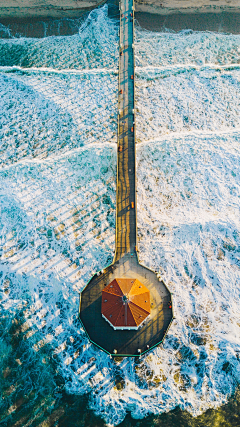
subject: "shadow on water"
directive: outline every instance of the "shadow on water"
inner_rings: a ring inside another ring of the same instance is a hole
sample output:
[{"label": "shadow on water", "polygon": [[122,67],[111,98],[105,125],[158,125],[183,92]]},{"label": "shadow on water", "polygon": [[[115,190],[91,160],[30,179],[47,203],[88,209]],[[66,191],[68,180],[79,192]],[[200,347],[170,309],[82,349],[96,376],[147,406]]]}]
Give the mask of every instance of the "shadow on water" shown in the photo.
[{"label": "shadow on water", "polygon": [[[154,14],[145,12],[136,12],[135,17],[142,28],[152,31],[164,31],[168,30],[178,32],[186,29],[190,29],[194,31],[210,31],[224,33],[239,34],[240,30],[240,13],[223,11],[218,13],[174,13],[167,15]],[[25,37],[35,37],[39,38],[51,36],[64,36],[77,34],[82,23],[88,15],[90,11],[78,11],[75,18],[38,18],[34,17],[30,18],[10,18],[0,19],[0,38]],[[119,15],[119,2],[116,0],[107,0],[108,10],[109,18],[118,19]]]},{"label": "shadow on water", "polygon": [[[58,355],[49,356],[51,352],[51,344],[47,344],[36,353],[31,350],[22,330],[24,319],[23,313],[20,311],[17,318],[2,318],[0,326],[1,342],[0,352],[1,360],[0,383],[0,390],[2,398],[0,405],[0,425],[6,427],[40,427],[106,427],[104,421],[95,415],[88,407],[89,395],[80,396],[67,394],[64,389],[65,381],[58,372]],[[240,423],[240,392],[239,388],[227,404],[216,410],[210,409],[200,416],[195,418],[188,413],[177,408],[170,412],[158,416],[152,415],[140,420],[133,419],[129,413],[119,427],[214,427],[238,427]],[[115,381],[119,381],[119,374],[116,364]]]},{"label": "shadow on water", "polygon": [[58,357],[55,353],[52,357],[48,357],[51,352],[51,345],[46,345],[38,351],[37,357],[35,352],[29,347],[29,342],[22,331],[24,319],[23,313],[18,313],[17,318],[1,318],[0,329],[1,342],[0,347],[1,365],[0,376],[0,394],[2,398],[0,402],[0,425],[6,427],[24,427],[29,426],[33,427],[42,426],[66,426],[70,427],[87,426],[93,426],[100,427],[104,426],[104,422],[93,414],[93,412],[88,410],[88,395],[80,396],[68,395],[64,390],[64,381],[58,372]]},{"label": "shadow on water", "polygon": [[[48,17],[44,18],[38,18],[34,17],[28,18],[8,18],[0,19],[0,38],[27,37],[42,38],[52,36],[68,36],[77,34],[81,25],[88,15],[90,11],[78,11],[75,18],[59,18],[59,19]],[[119,4],[117,0],[109,0],[106,2],[108,5],[108,13],[109,17],[118,19],[119,15]],[[98,7],[102,7],[102,3],[101,5]]]},{"label": "shadow on water", "polygon": [[[2,399],[0,403],[0,425],[6,427],[40,427],[106,427],[106,424],[88,408],[89,395],[69,395],[64,391],[65,382],[58,371],[58,357],[55,353],[51,358],[51,344],[47,344],[36,353],[32,351],[22,329],[24,318],[23,313],[20,309],[17,318],[2,318],[0,326],[1,343],[0,350],[1,361],[0,382],[0,391]],[[133,419],[129,413],[119,427],[214,427],[238,427],[240,423],[240,391],[239,388],[227,404],[216,410],[210,409],[200,416],[194,418],[186,411],[182,411],[178,408],[170,412],[159,416],[151,415],[141,420]],[[122,379],[116,363],[114,370],[115,382],[121,383]],[[124,390],[124,383],[119,387]]]},{"label": "shadow on water", "polygon": [[[94,415],[93,411],[88,408],[89,395],[69,395],[64,391],[65,381],[58,372],[58,356],[54,357],[49,356],[52,352],[49,344],[40,349],[37,353],[33,352],[24,336],[21,327],[25,321],[20,310],[15,319],[9,314],[8,318],[0,318],[0,394],[2,398],[0,402],[0,425],[6,427],[49,427],[53,426],[64,427],[105,427],[104,421]],[[119,427],[151,427],[156,426],[163,427],[238,427],[240,423],[240,390],[238,389],[227,404],[216,410],[210,409],[200,416],[195,418],[186,411],[182,411],[178,408],[170,412],[158,416],[152,415],[140,420],[133,419],[129,413]],[[172,15],[167,17],[138,13],[137,18],[141,26],[148,29],[158,31],[165,27],[178,31],[188,27],[194,30],[224,31],[235,33],[239,32],[239,24],[240,14],[233,14],[197,15]],[[15,21],[17,20],[0,21],[0,37],[6,38],[23,36],[32,37],[42,37],[56,35],[69,35],[76,34],[86,14],[74,19],[64,19],[29,20]],[[118,18],[118,3],[112,0],[108,1],[110,18]],[[114,372],[117,381],[120,373]]]},{"label": "shadow on water", "polygon": [[188,29],[195,31],[208,31],[222,33],[240,34],[240,13],[232,12],[208,13],[178,13],[167,15],[161,15],[142,12],[137,12],[135,15],[138,22],[141,27],[148,30],[159,32],[168,30],[176,32]]}]

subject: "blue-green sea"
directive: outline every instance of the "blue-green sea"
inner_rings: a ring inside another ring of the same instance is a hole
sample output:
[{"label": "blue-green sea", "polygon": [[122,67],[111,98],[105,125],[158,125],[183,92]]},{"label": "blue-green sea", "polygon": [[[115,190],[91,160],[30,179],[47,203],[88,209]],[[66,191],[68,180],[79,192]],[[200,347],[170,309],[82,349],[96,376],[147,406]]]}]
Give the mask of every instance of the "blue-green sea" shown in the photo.
[{"label": "blue-green sea", "polygon": [[68,22],[72,34],[31,37],[11,32],[11,28],[1,24],[0,55],[0,381],[0,425],[6,427],[150,426],[233,427],[240,425],[239,405],[240,359],[240,101],[240,35],[222,32],[166,29],[157,31],[146,30],[136,22],[135,34],[138,219],[139,256],[142,263],[157,271],[172,292],[175,318],[164,343],[141,358],[113,359],[90,343],[78,320],[79,294],[93,274],[112,262],[115,246],[115,214],[116,202],[119,21],[105,4],[78,20]]}]

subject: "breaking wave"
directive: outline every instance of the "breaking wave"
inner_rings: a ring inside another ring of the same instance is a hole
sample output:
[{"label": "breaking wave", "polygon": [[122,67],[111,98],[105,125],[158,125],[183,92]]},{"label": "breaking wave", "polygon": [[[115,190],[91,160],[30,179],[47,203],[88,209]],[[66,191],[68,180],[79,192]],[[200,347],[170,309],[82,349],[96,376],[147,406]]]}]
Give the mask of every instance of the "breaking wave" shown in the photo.
[{"label": "breaking wave", "polygon": [[[106,6],[90,13],[77,35],[39,39],[5,39],[0,41],[1,121],[1,208],[0,225],[1,271],[0,275],[2,334],[0,343],[1,369],[7,376],[9,359],[15,345],[7,340],[14,327],[14,338],[19,337],[22,351],[14,360],[15,372],[20,372],[23,379],[7,390],[0,384],[5,398],[0,402],[3,419],[8,422],[15,413],[14,399],[18,392],[30,396],[35,380],[46,397],[57,387],[53,375],[53,361],[68,393],[90,395],[90,407],[110,424],[117,425],[129,410],[134,418],[141,418],[150,413],[159,414],[179,406],[195,415],[226,402],[240,381],[239,345],[240,245],[239,200],[240,195],[239,96],[239,70],[240,36],[190,32],[178,34],[152,33],[138,29],[136,35],[137,86],[136,90],[137,114],[138,231],[141,262],[158,271],[173,293],[175,319],[163,346],[157,348],[138,361],[127,359],[114,361],[90,344],[77,319],[79,294],[93,273],[111,262],[114,251],[115,229],[117,76],[118,45],[117,24],[109,19]],[[30,370],[38,371],[38,378],[29,375]]]}]

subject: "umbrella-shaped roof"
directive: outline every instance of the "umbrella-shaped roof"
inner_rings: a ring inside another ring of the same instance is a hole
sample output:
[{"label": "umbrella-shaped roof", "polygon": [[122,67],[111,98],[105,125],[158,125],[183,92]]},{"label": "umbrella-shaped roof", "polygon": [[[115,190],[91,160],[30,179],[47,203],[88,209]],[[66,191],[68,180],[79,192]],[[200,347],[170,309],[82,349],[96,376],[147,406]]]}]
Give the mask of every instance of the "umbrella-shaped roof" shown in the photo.
[{"label": "umbrella-shaped roof", "polygon": [[140,325],[150,314],[150,291],[137,279],[130,279],[123,278],[119,279],[114,279],[110,284],[106,286],[102,292],[102,309],[101,311],[103,316],[114,328],[127,329],[137,329]]}]

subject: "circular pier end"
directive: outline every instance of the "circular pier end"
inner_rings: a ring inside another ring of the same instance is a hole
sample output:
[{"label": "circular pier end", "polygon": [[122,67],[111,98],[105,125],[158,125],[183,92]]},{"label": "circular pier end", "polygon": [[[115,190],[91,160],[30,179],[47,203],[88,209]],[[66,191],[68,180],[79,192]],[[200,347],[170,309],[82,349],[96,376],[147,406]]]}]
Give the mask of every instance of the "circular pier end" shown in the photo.
[{"label": "circular pier end", "polygon": [[[170,326],[173,316],[171,294],[162,280],[160,282],[154,272],[139,264],[136,256],[131,255],[127,255],[111,266],[107,267],[100,275],[94,275],[80,295],[80,308],[79,317],[84,328],[91,342],[112,356],[139,356],[145,353],[162,342]],[[137,303],[133,305],[131,312],[127,312],[129,300],[134,298]],[[143,309],[145,313],[145,319],[137,318],[143,314]],[[131,325],[126,325],[126,319],[131,319]],[[137,290],[141,296],[140,300],[136,296]],[[131,299],[131,289],[135,297]],[[139,307],[139,304],[146,307]]]}]

